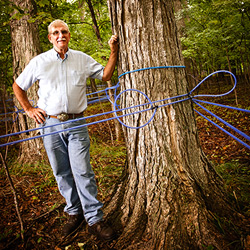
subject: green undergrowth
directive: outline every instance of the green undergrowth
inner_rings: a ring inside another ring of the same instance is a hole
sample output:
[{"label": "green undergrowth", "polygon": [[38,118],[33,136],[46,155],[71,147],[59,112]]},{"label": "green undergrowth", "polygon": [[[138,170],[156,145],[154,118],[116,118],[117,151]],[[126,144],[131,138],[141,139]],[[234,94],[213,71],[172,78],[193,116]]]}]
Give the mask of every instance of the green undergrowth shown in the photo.
[{"label": "green undergrowth", "polygon": [[238,210],[242,213],[248,216],[250,216],[250,191],[249,193],[250,187],[250,167],[249,163],[240,163],[240,162],[236,160],[215,166],[215,167],[217,171],[222,177],[223,178],[225,183],[225,187],[228,193],[230,199],[235,203],[236,203]]},{"label": "green undergrowth", "polygon": [[[47,190],[51,188],[55,188],[56,186],[56,182],[51,168],[50,165],[43,161],[41,162],[36,162],[23,164],[17,163],[8,164],[9,173],[17,187],[20,188],[22,185],[22,189],[26,191],[24,192],[30,195],[36,195],[41,194]],[[0,173],[3,177],[5,174],[3,169],[2,168]]]},{"label": "green undergrowth", "polygon": [[121,175],[125,165],[126,157],[126,151],[124,143],[119,142],[115,142],[111,145],[106,144],[106,143],[92,137],[91,144],[90,152],[91,158],[91,164],[93,168],[95,173],[98,186],[99,195],[101,195],[103,199],[108,199],[112,192],[112,188],[118,180]]},{"label": "green undergrowth", "polygon": [[[119,178],[124,168],[126,157],[126,151],[125,146],[123,142],[116,142],[116,141],[112,144],[104,142],[99,138],[95,138],[92,134],[91,138],[90,157],[90,162],[95,173],[98,186],[98,190],[100,199],[103,200],[108,199],[112,191],[112,188]],[[23,164],[13,161],[9,161],[8,166],[9,172],[12,178],[14,183],[18,183],[18,185],[25,182],[26,192],[35,195],[40,195],[44,192],[47,193],[50,189],[57,190],[57,185],[51,167],[48,162],[44,161],[34,162]],[[4,168],[0,168],[0,177],[5,178],[6,174]]]}]

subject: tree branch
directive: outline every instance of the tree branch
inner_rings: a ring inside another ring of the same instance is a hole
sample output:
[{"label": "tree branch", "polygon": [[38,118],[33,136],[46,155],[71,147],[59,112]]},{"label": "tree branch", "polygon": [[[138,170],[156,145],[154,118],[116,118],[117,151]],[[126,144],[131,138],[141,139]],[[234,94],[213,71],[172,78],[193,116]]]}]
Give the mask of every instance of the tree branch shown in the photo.
[{"label": "tree branch", "polygon": [[20,224],[21,230],[21,237],[24,241],[24,228],[22,218],[20,213],[19,206],[18,202],[17,195],[13,182],[8,169],[7,165],[1,152],[0,151],[0,156],[2,160],[5,171],[9,182],[14,196],[14,201],[16,209],[16,210]]}]

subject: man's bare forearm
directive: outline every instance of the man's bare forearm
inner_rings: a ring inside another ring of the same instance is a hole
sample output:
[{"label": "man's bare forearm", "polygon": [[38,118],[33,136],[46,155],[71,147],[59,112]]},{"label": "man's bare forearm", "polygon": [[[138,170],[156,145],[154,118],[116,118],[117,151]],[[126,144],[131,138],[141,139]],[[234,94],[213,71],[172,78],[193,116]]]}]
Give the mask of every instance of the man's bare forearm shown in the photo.
[{"label": "man's bare forearm", "polygon": [[36,108],[31,105],[28,99],[26,92],[18,86],[16,82],[14,82],[13,86],[13,90],[16,97],[22,107],[28,116],[34,120],[37,124],[43,123],[45,121],[46,113],[45,111],[39,108]]},{"label": "man's bare forearm", "polygon": [[18,86],[16,82],[14,82],[13,86],[13,90],[16,97],[20,104],[24,110],[25,112],[32,108],[32,106],[29,101],[27,95],[25,91]]},{"label": "man's bare forearm", "polygon": [[118,37],[116,35],[112,35],[111,39],[109,40],[110,50],[111,48],[111,53],[107,64],[104,70],[103,78],[102,79],[103,81],[107,81],[111,79],[112,76],[116,65],[118,53]]},{"label": "man's bare forearm", "polygon": [[105,81],[106,81],[110,80],[112,76],[116,65],[117,59],[118,51],[114,52],[111,52],[108,63],[107,64],[105,68],[104,67],[104,72],[102,80]]}]

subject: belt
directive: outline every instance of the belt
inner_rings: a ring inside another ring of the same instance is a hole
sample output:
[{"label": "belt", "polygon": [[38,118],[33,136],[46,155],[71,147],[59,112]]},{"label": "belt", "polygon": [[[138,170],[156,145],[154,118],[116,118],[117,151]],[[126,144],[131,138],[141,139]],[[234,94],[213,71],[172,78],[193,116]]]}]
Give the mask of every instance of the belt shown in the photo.
[{"label": "belt", "polygon": [[72,114],[62,113],[56,116],[52,115],[49,115],[50,118],[55,118],[63,122],[64,121],[71,120],[69,119],[74,119],[79,117],[83,117],[83,113],[76,114]]}]

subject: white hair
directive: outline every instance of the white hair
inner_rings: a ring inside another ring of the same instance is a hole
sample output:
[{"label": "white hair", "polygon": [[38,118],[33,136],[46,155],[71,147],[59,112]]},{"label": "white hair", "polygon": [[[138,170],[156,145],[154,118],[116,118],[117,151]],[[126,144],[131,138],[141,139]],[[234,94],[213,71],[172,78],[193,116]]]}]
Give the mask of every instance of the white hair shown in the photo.
[{"label": "white hair", "polygon": [[59,19],[57,19],[53,21],[49,24],[48,29],[48,33],[50,33],[52,27],[55,27],[59,25],[64,25],[67,29],[69,32],[69,28],[67,24],[63,21]]}]

